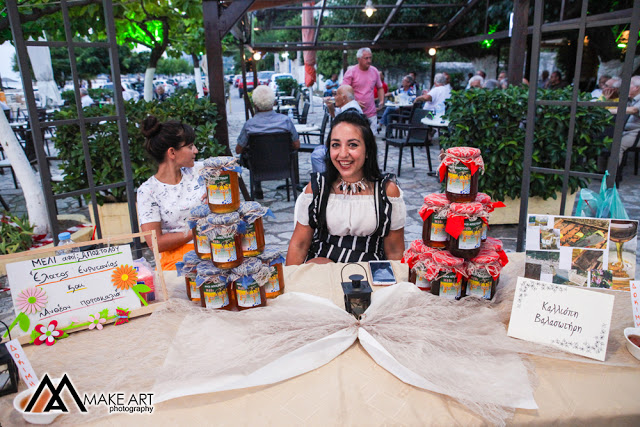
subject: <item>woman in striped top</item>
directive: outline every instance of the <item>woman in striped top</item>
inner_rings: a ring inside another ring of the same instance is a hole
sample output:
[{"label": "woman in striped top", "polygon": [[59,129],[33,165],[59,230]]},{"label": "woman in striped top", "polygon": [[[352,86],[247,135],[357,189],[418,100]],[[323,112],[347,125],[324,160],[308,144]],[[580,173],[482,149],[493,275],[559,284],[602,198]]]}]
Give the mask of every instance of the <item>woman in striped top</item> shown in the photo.
[{"label": "woman in striped top", "polygon": [[297,200],[295,210],[295,229],[289,246],[286,265],[298,265],[303,263],[352,262],[387,259],[400,260],[404,251],[404,228],[406,216],[406,209],[402,196],[402,192],[395,182],[394,175],[381,173],[377,161],[377,146],[367,118],[355,111],[347,110],[336,117],[327,141],[326,173],[312,175],[311,182]]}]

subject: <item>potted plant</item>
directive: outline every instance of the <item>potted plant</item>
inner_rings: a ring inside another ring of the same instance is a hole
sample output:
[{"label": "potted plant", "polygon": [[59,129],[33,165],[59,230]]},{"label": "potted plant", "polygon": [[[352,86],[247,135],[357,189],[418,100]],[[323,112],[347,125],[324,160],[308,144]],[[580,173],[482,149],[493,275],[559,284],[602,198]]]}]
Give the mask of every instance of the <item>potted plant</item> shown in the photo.
[{"label": "potted plant", "polygon": [[[524,154],[525,132],[528,98],[528,86],[512,86],[505,90],[476,90],[454,91],[447,103],[446,118],[450,120],[449,134],[441,137],[440,142],[443,148],[454,146],[472,146],[481,149],[485,165],[485,174],[480,177],[479,189],[491,196],[493,200],[503,200],[508,207],[496,210],[491,222],[495,224],[518,223]],[[570,107],[539,105],[536,112],[536,124],[532,166],[564,170],[570,114]],[[597,156],[611,145],[611,139],[601,136],[606,128],[613,125],[613,117],[605,108],[589,107],[578,107],[575,116],[575,132],[572,151],[572,170],[597,173]],[[563,176],[558,175],[531,173],[529,211],[533,213],[558,213]],[[568,87],[561,90],[538,90],[539,99],[571,101],[572,88]],[[574,196],[567,201],[570,208],[578,190],[588,184],[585,179],[569,177],[569,193]],[[590,101],[589,94],[581,94],[579,101]],[[540,202],[552,206],[539,206]]]},{"label": "potted plant", "polygon": [[[179,120],[194,127],[201,157],[217,156],[224,152],[224,147],[218,144],[214,136],[218,116],[216,106],[206,98],[198,99],[189,92],[169,97],[163,102],[126,101],[125,106],[130,157],[134,184],[136,188],[155,173],[155,163],[147,155],[144,149],[144,138],[139,128],[140,124],[147,115],[155,115],[161,121],[172,119]],[[97,186],[123,181],[124,175],[117,122],[113,121],[86,123],[86,129],[89,140],[89,146],[95,184]],[[77,125],[64,125],[57,128],[54,142],[62,162],[61,169],[65,176],[64,181],[55,185],[54,190],[58,192],[65,192],[88,188],[88,182],[80,133]],[[98,192],[97,199],[103,235],[131,233],[125,186]],[[88,117],[106,116],[115,114],[114,105],[104,105],[100,107],[90,107],[83,110]],[[55,119],[76,118],[75,105],[59,110]],[[105,221],[112,219],[113,227]],[[93,209],[89,208],[93,220]],[[89,201],[89,195],[85,195],[85,199]]]}]

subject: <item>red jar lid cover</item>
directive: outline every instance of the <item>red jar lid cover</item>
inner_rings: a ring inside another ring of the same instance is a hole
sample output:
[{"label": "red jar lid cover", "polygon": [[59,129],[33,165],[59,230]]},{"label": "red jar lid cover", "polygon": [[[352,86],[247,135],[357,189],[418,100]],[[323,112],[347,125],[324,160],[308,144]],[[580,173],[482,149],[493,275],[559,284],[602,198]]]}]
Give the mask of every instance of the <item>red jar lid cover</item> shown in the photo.
[{"label": "red jar lid cover", "polygon": [[435,263],[442,266],[451,267],[459,267],[463,265],[464,259],[453,256],[449,251],[445,250],[441,250],[433,253],[432,257]]},{"label": "red jar lid cover", "polygon": [[493,263],[499,261],[500,258],[497,252],[490,250],[481,250],[478,255],[469,261],[476,264],[488,264]]},{"label": "red jar lid cover", "polygon": [[444,152],[447,154],[460,158],[473,159],[481,155],[480,149],[472,147],[451,147]]},{"label": "red jar lid cover", "polygon": [[430,207],[443,207],[449,205],[450,203],[445,194],[441,193],[432,193],[425,196],[424,200],[424,204]]},{"label": "red jar lid cover", "polygon": [[483,212],[484,208],[482,204],[477,202],[471,202],[469,203],[451,203],[449,210],[449,215],[465,215],[470,217],[477,216]]},{"label": "red jar lid cover", "polygon": [[484,205],[491,203],[491,197],[488,195],[484,193],[478,192],[476,197],[475,201]]},{"label": "red jar lid cover", "polygon": [[503,250],[503,244],[501,240],[496,238],[491,237],[487,237],[486,241],[482,244],[482,249],[494,250],[493,251],[499,252]]}]

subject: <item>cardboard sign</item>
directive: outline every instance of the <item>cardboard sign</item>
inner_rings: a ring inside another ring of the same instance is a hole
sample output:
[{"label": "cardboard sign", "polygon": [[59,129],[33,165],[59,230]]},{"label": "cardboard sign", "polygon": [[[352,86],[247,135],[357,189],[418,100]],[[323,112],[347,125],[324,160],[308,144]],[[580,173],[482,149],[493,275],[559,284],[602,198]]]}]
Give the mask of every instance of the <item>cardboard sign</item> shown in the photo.
[{"label": "cardboard sign", "polygon": [[554,346],[566,351],[602,361],[605,359],[614,301],[613,295],[560,285],[519,277],[516,288],[508,332],[509,336],[525,340]]},{"label": "cardboard sign", "polygon": [[91,322],[104,323],[101,319],[114,318],[118,307],[132,310],[142,306],[136,288],[142,286],[136,283],[137,274],[134,270],[130,246],[122,245],[13,263],[6,266],[14,306],[17,317],[11,326],[13,335],[32,334],[33,338],[49,328],[54,332],[54,338],[59,338],[59,333]]},{"label": "cardboard sign", "polygon": [[526,254],[525,277],[559,284],[629,291],[630,282],[635,276],[638,221],[544,215],[529,215],[526,236]]},{"label": "cardboard sign", "polygon": [[640,281],[630,281],[630,292],[632,308],[632,313],[634,321],[635,328],[640,328]]}]

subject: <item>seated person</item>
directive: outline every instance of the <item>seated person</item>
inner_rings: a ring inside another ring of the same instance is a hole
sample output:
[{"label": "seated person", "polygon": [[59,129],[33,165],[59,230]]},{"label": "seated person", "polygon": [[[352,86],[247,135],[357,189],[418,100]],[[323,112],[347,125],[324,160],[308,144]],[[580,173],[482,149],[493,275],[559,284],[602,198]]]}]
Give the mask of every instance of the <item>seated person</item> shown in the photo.
[{"label": "seated person", "polygon": [[94,104],[94,100],[89,96],[87,89],[83,88],[80,89],[81,99],[81,104],[82,108],[90,107]]},{"label": "seated person", "polygon": [[[402,79],[401,87],[396,90],[385,95],[387,97],[392,97],[396,98],[396,101],[402,103],[411,103],[415,99],[416,93],[413,88],[413,79],[411,75],[407,75]],[[387,107],[382,115],[381,124],[387,126],[389,121],[389,116],[397,111],[398,111],[398,107]]]},{"label": "seated person", "polygon": [[338,74],[334,73],[335,74],[332,74],[330,79],[325,83],[325,89],[324,96],[333,96],[334,92],[339,86],[338,78]]},{"label": "seated person", "polygon": [[[161,123],[153,116],[148,116],[141,125],[142,132],[146,138],[145,149],[158,164],[158,172],[142,184],[137,191],[138,217],[142,232],[156,230],[158,248],[161,254],[161,263],[163,270],[175,269],[175,263],[182,260],[184,253],[193,250],[192,235],[186,221],[191,209],[202,204],[205,193],[205,186],[198,183],[198,170],[202,165],[196,167],[195,160],[198,149],[194,146],[195,132],[191,126],[173,120]],[[146,236],[147,243],[151,248],[151,236]]]},{"label": "seated person", "polygon": [[[602,96],[597,101],[610,102],[619,102],[619,91],[621,86],[622,80],[617,77],[613,77],[606,81],[602,91]],[[617,111],[617,107],[606,107],[610,112],[614,113]]]},{"label": "seated person", "polygon": [[629,116],[626,121],[623,131],[619,155],[619,162],[621,162],[625,150],[633,146],[640,132],[640,76],[633,76],[630,80],[629,96],[630,101],[626,109],[626,114]]},{"label": "seated person", "polygon": [[336,116],[327,140],[326,173],[312,175],[311,181],[295,203],[295,227],[288,250],[286,265],[298,265],[304,263],[352,262],[389,259],[398,260],[402,258],[404,250],[404,228],[406,217],[406,208],[402,196],[402,192],[396,184],[393,175],[381,173],[377,161],[377,146],[367,118],[358,112],[350,110]]},{"label": "seated person", "polygon": [[444,104],[447,99],[451,97],[451,91],[450,87],[447,83],[447,77],[442,73],[437,73],[434,77],[434,85],[429,92],[423,91],[422,95],[417,97],[414,102],[424,102],[423,110],[435,110],[438,104]]},{"label": "seated person", "polygon": [[[275,95],[272,89],[265,85],[260,85],[253,90],[252,97],[256,112],[255,116],[249,119],[244,125],[237,139],[236,153],[241,155],[241,164],[246,165],[246,157],[242,154],[247,147],[249,140],[249,135],[260,133],[270,133],[287,132],[291,133],[292,138],[292,148],[297,150],[300,146],[299,137],[292,120],[286,115],[275,112],[273,108],[275,101]],[[263,198],[261,186],[261,182],[255,182],[256,198],[261,199]]]},{"label": "seated person", "polygon": [[168,96],[165,92],[165,87],[161,84],[156,87],[155,92],[155,99],[161,102],[165,101],[166,100]]}]

